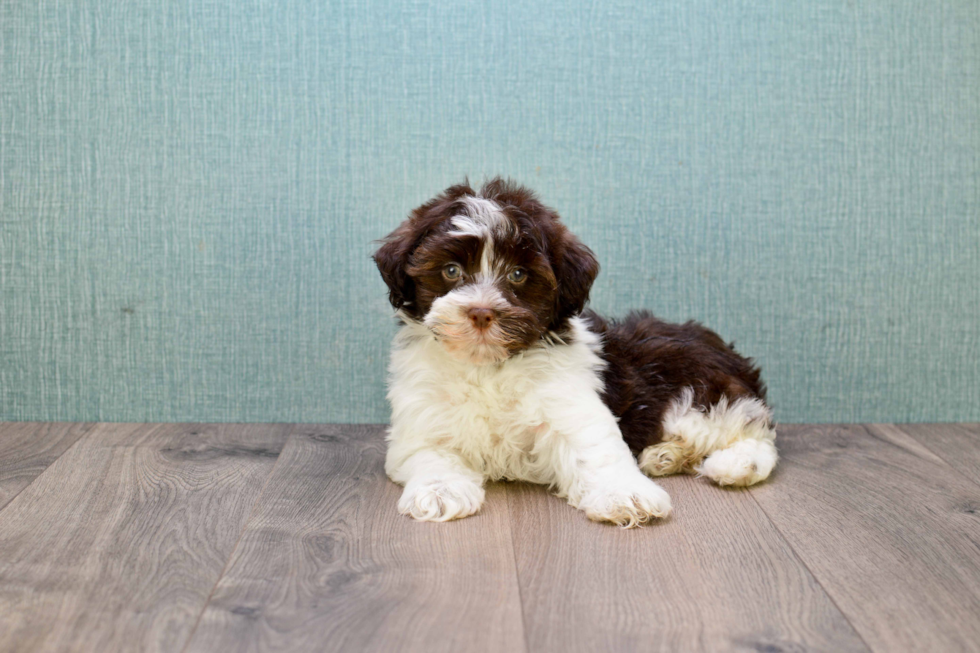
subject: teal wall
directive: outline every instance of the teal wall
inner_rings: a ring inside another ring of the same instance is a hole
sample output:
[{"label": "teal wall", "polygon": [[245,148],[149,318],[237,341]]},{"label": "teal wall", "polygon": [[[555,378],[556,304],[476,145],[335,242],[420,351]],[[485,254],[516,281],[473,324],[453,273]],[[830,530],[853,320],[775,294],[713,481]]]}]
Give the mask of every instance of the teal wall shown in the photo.
[{"label": "teal wall", "polygon": [[616,314],[643,305],[670,319],[696,318],[715,328],[761,362],[781,421],[931,421],[980,419],[980,2],[963,1],[871,0],[488,2],[117,0],[4,0],[0,5],[0,419],[385,422],[384,367],[392,324],[383,286],[369,258],[373,241],[391,230],[412,207],[461,177],[502,173],[535,187],[597,253],[604,267],[593,293],[595,308]]}]

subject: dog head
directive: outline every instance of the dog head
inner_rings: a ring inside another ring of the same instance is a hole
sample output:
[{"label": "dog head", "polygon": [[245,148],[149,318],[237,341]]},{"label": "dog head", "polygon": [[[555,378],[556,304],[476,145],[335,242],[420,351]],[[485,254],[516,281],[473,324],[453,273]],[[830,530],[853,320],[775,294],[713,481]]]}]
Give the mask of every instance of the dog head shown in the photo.
[{"label": "dog head", "polygon": [[568,231],[555,212],[542,204],[530,190],[498,178],[488,182],[477,193],[467,184],[456,185],[414,210],[406,221],[385,238],[374,259],[389,290],[390,302],[405,318],[424,323],[456,358],[478,364],[500,362],[531,346],[549,332],[562,333],[569,318],[582,311],[599,268],[593,253]]}]

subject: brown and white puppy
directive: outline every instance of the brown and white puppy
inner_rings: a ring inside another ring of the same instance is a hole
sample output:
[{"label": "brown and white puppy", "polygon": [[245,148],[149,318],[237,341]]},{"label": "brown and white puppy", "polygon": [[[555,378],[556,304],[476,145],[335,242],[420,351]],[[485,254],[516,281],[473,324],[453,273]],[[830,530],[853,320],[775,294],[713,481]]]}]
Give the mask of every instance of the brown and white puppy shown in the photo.
[{"label": "brown and white puppy", "polygon": [[670,497],[648,477],[680,472],[699,473],[723,485],[751,485],[768,477],[776,462],[775,433],[758,370],[711,331],[695,323],[667,324],[644,312],[631,313],[624,321],[608,321],[584,309],[599,266],[594,256],[530,190],[496,178],[477,191],[466,184],[454,186],[417,209],[387,238],[374,256],[402,325],[392,347],[388,397],[393,409],[386,466],[388,476],[405,487],[398,509],[420,520],[442,521],[468,516],[481,508],[485,480],[514,479],[549,485],[592,518],[632,527],[671,513]]}]

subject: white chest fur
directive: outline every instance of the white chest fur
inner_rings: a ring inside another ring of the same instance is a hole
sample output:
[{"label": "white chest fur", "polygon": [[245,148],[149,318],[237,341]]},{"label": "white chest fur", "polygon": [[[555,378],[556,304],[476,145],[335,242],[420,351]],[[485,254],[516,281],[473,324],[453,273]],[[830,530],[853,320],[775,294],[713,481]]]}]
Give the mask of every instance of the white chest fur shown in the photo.
[{"label": "white chest fur", "polygon": [[410,322],[402,327],[393,345],[388,396],[393,409],[387,466],[390,472],[419,450],[436,448],[457,455],[488,478],[518,479],[550,484],[555,480],[551,454],[565,434],[583,429],[582,416],[607,430],[616,428],[614,419],[599,397],[602,388],[600,342],[580,318],[571,321],[571,336],[566,343],[543,343],[500,364],[476,365],[453,358],[425,326]]}]

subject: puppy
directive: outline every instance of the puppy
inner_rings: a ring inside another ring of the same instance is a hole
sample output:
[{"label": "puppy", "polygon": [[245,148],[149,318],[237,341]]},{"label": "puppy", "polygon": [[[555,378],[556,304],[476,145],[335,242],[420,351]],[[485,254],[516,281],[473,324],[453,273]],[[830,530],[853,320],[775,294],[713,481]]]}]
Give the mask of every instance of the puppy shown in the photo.
[{"label": "puppy", "polygon": [[443,521],[465,517],[480,510],[486,480],[511,479],[547,485],[592,519],[632,527],[671,514],[669,495],[649,477],[681,472],[702,474],[720,485],[752,485],[768,477],[777,460],[774,429],[759,370],[713,332],[693,322],[682,325],[667,324],[646,312],[634,312],[621,321],[609,321],[584,308],[599,267],[595,257],[530,190],[497,178],[476,191],[467,184],[456,185],[420,207],[385,239],[374,256],[401,325],[392,346],[388,398],[393,408],[385,470],[391,479],[405,487],[397,508],[418,520]]}]

